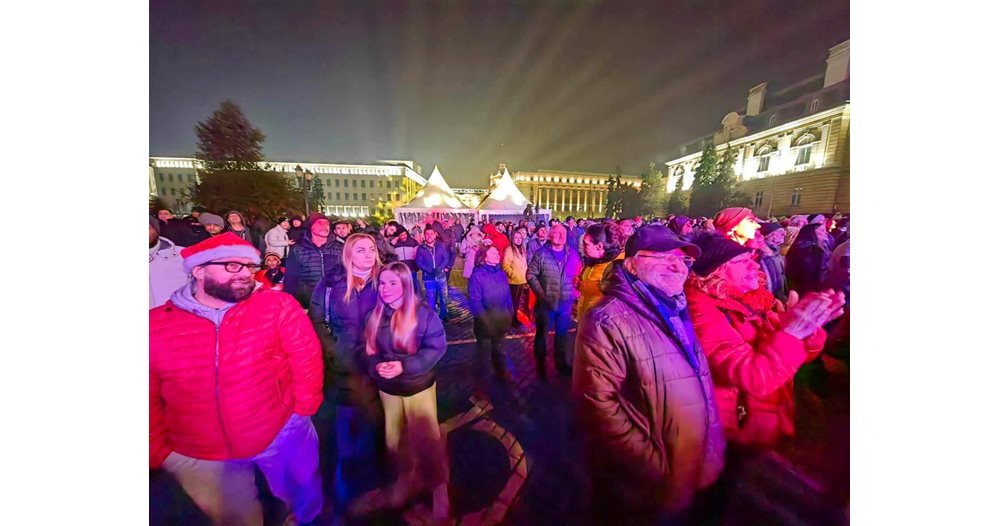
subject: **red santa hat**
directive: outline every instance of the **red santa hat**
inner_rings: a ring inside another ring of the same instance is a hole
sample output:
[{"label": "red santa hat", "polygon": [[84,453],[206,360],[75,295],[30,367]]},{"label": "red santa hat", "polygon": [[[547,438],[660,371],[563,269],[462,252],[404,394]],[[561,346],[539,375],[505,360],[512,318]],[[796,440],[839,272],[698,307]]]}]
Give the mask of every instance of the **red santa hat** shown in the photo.
[{"label": "red santa hat", "polygon": [[190,273],[193,268],[218,259],[231,258],[250,258],[256,265],[261,263],[260,252],[250,243],[231,232],[227,232],[218,235],[181,250],[181,255],[183,259],[183,266],[186,272]]}]

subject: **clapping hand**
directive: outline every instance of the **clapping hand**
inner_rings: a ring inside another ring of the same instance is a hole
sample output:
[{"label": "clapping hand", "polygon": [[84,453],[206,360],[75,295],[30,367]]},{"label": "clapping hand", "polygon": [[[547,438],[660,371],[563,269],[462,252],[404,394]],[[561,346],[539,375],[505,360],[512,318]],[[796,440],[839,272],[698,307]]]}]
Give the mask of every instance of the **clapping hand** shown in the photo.
[{"label": "clapping hand", "polygon": [[845,301],[843,292],[827,291],[808,293],[800,300],[796,291],[791,291],[782,320],[782,329],[787,333],[799,339],[804,339],[829,322],[843,314],[843,308]]},{"label": "clapping hand", "polygon": [[402,374],[403,370],[402,365],[400,361],[392,361],[388,362],[383,362],[376,364],[375,368],[377,373],[382,377],[386,379],[392,379]]}]

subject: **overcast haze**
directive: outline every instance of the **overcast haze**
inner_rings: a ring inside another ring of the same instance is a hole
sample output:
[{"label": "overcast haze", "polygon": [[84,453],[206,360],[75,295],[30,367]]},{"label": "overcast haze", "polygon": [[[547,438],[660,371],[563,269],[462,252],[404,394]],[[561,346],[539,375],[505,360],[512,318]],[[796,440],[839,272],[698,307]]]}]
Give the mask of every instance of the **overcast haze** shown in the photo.
[{"label": "overcast haze", "polygon": [[714,130],[727,112],[744,107],[748,88],[768,80],[770,90],[824,71],[828,48],[849,38],[849,3],[745,0],[736,2],[450,2],[446,4],[343,2],[150,2],[150,155],[187,156],[195,152],[194,124],[208,117],[223,99],[233,99],[267,136],[263,150],[269,159],[312,161],[370,161],[378,159],[413,159],[424,167],[425,176],[437,163],[453,187],[486,187],[486,174],[504,160],[512,170],[554,169],[611,172],[619,163],[626,173],[640,173],[651,159],[660,162],[674,156],[678,145]]}]

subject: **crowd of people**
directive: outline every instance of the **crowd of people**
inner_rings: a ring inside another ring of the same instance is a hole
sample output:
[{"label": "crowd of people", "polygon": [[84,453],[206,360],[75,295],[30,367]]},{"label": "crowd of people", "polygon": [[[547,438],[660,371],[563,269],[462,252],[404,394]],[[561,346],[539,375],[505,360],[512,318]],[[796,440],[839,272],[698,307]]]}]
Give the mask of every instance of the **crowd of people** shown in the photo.
[{"label": "crowd of people", "polygon": [[[263,473],[273,494],[288,504],[299,524],[314,524],[323,509],[324,481],[333,479],[336,513],[356,518],[403,507],[416,497],[429,497],[434,519],[445,524],[451,515],[448,493],[449,466],[437,419],[436,367],[447,351],[446,325],[457,323],[447,304],[453,289],[466,289],[478,354],[502,385],[516,376],[501,343],[511,332],[532,330],[536,377],[547,382],[549,354],[555,373],[569,379],[569,394],[583,440],[597,523],[644,523],[692,517],[727,465],[753,453],[774,448],[795,434],[795,389],[799,372],[812,362],[831,374],[846,374],[849,357],[849,217],[814,214],[762,221],[748,208],[726,208],[711,218],[670,215],[665,218],[509,220],[464,225],[446,219],[408,228],[392,220],[380,226],[313,213],[306,217],[280,217],[273,226],[231,210],[221,217],[197,206],[188,218],[175,218],[170,210],[155,210],[150,215],[150,467],[167,469],[215,524],[261,524],[261,511],[252,482],[255,465]],[[368,499],[344,502],[345,469],[369,461],[392,471],[393,482]]]}]

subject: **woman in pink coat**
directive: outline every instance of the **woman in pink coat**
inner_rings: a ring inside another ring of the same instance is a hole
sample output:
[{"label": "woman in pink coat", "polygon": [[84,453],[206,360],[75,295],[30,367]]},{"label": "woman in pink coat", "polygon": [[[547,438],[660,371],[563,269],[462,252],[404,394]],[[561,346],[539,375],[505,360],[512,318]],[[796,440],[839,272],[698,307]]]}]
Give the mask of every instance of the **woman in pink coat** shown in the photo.
[{"label": "woman in pink coat", "polygon": [[787,307],[775,299],[765,306],[758,301],[742,301],[759,287],[759,266],[752,258],[752,250],[716,234],[705,234],[691,241],[703,251],[693,266],[685,291],[695,331],[709,362],[724,432],[731,443],[754,448],[774,447],[782,438],[794,435],[794,406],[793,377],[803,364],[815,358],[823,348],[826,336],[822,326],[843,314],[844,296],[831,290],[807,294],[800,301],[795,293],[790,294]]}]

